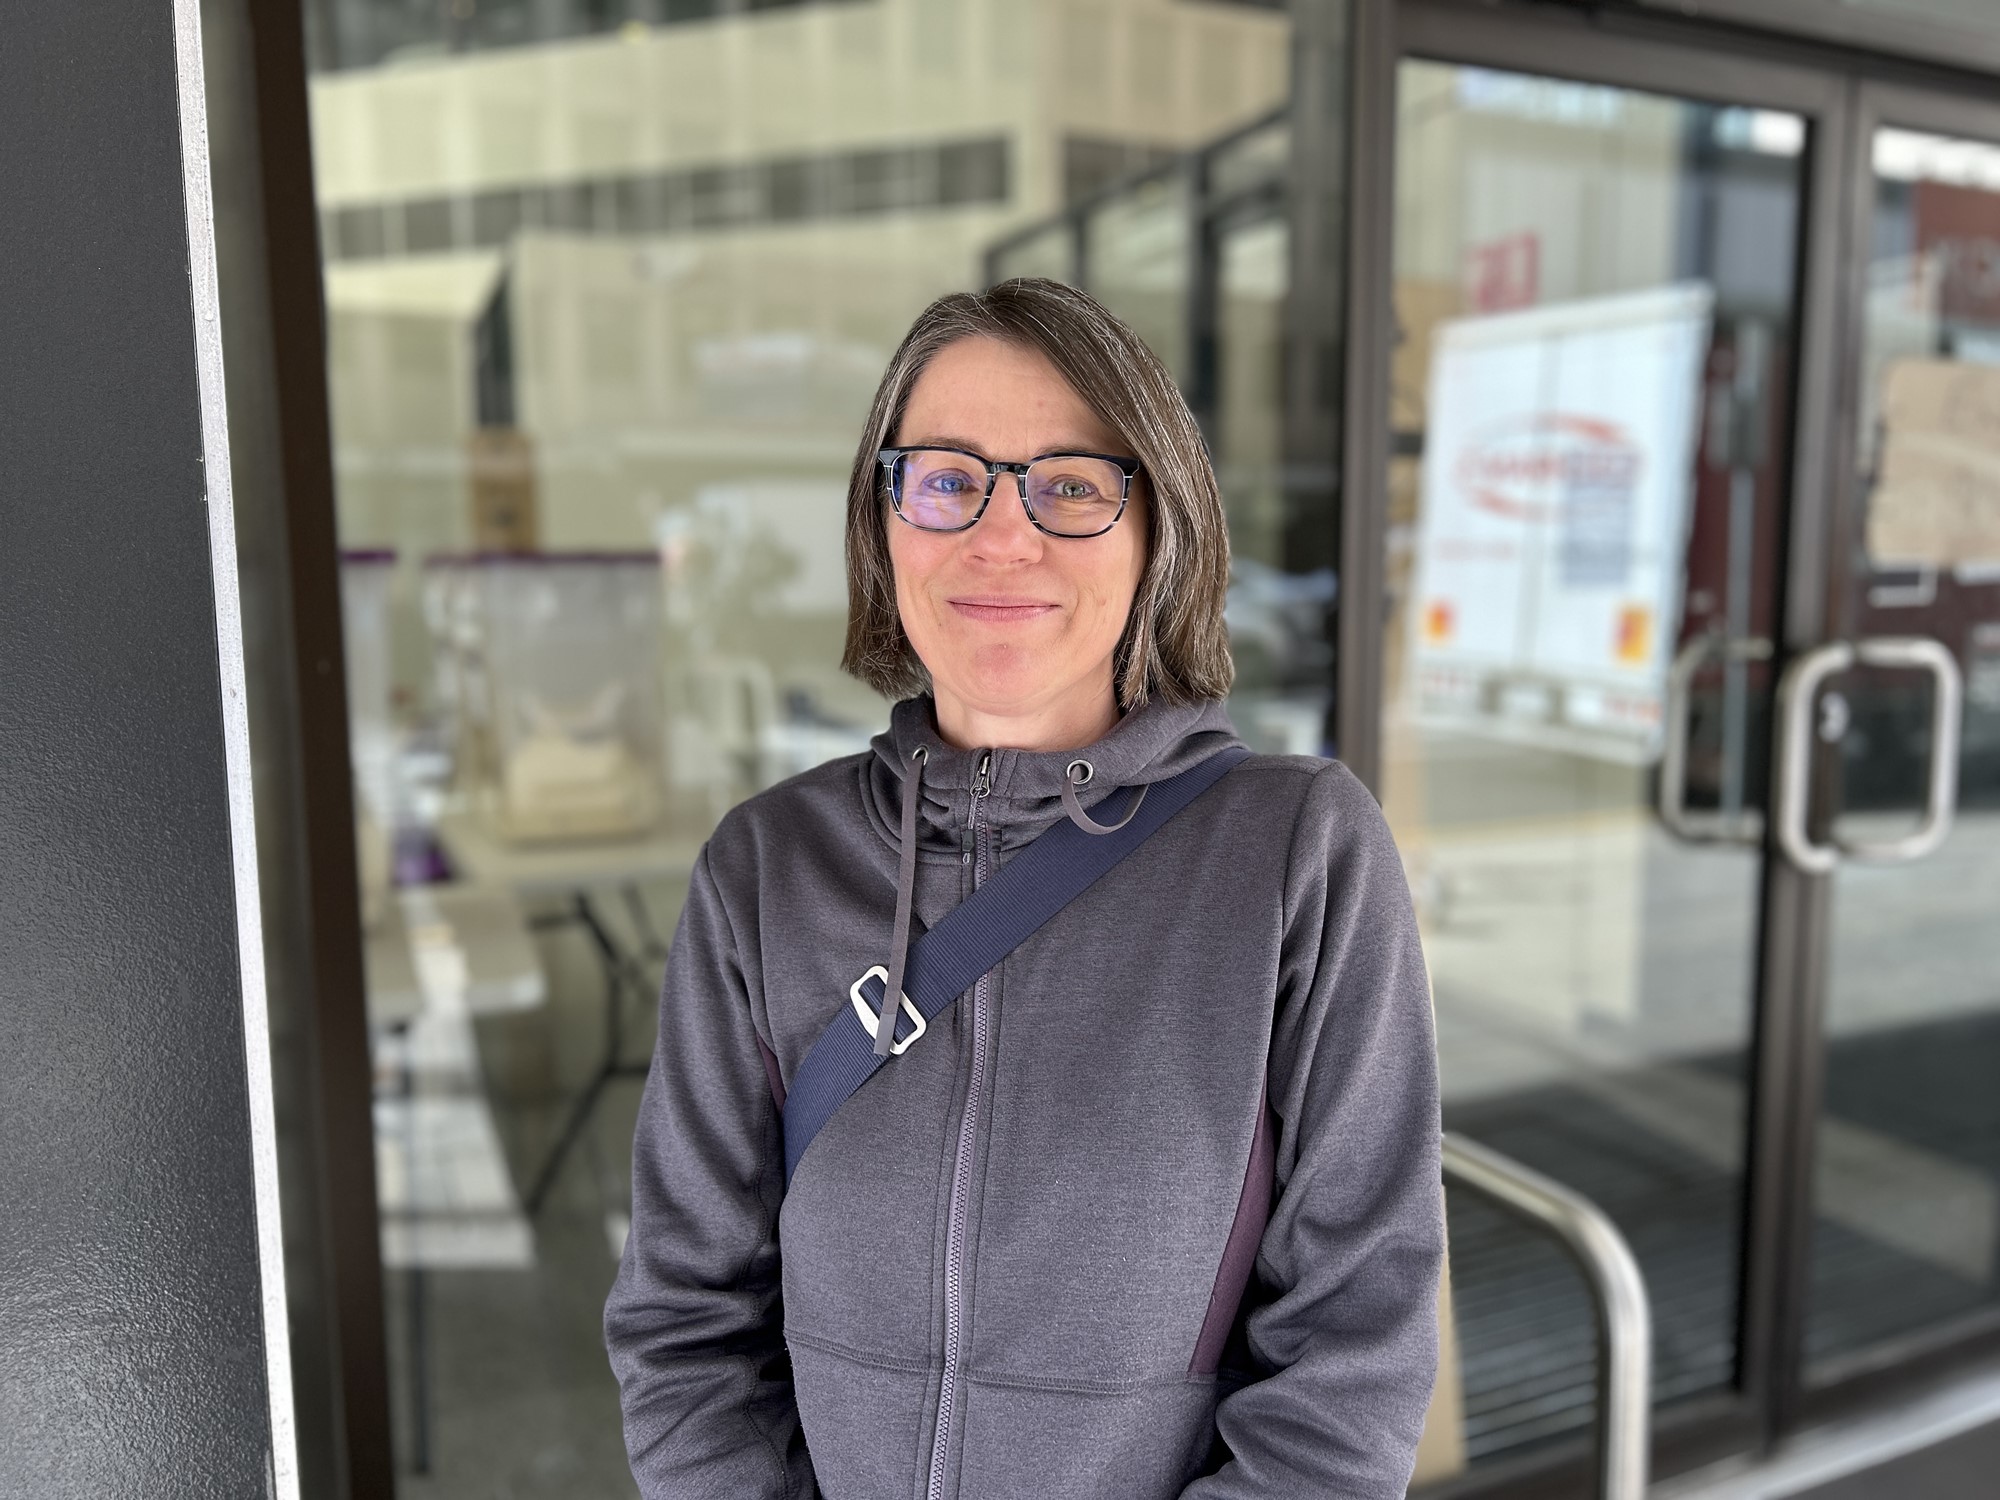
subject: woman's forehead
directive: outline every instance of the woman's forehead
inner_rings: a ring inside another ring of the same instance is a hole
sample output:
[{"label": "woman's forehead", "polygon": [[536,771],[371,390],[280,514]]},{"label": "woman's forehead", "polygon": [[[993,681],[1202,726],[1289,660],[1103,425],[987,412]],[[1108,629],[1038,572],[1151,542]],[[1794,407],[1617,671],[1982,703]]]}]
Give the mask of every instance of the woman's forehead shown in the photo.
[{"label": "woman's forehead", "polygon": [[1025,457],[1063,449],[1112,452],[1120,441],[1046,357],[1034,350],[988,338],[965,338],[938,351],[913,384],[895,440],[900,446],[929,445],[971,448],[993,458]]}]

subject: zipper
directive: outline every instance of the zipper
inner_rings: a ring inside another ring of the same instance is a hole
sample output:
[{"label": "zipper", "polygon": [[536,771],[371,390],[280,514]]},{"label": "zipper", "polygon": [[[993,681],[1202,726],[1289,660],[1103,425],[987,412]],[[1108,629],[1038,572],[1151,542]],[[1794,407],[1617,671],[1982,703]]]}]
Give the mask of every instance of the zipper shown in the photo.
[{"label": "zipper", "polygon": [[[978,978],[971,994],[972,1067],[957,1136],[948,1212],[945,1271],[945,1348],[926,1500],[943,1500],[946,1459],[955,1412],[959,1368],[962,1358],[965,1241],[971,1166],[984,1079],[987,1027],[988,976]],[[977,838],[983,801],[990,791],[991,750],[982,753],[971,787],[971,804],[964,837],[964,860],[972,863],[974,891],[988,874],[990,837],[984,842]]]},{"label": "zipper", "polygon": [[[990,793],[990,770],[992,751],[983,751],[970,788],[971,802],[968,820],[962,836],[962,864],[972,864],[976,829],[978,825],[981,801]],[[975,890],[981,872],[974,870],[974,886]]]}]

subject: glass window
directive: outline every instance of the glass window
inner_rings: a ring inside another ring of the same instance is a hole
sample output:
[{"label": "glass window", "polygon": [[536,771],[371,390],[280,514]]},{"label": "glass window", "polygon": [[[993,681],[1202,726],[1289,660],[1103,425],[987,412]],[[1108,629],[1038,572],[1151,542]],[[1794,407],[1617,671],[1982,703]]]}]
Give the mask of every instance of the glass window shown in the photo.
[{"label": "glass window", "polygon": [[1933,688],[1922,673],[1869,668],[1842,675],[1819,701],[1819,727],[1840,742],[1836,838],[1877,841],[1910,832],[1925,799],[1934,747],[1956,768],[1957,814],[1944,844],[1910,864],[1842,863],[1833,878],[1824,1091],[1816,1151],[1807,1357],[1824,1377],[1881,1342],[1991,1309],[2000,1298],[2000,970],[1998,850],[2000,846],[2000,143],[1885,128],[1873,140],[1873,218],[1863,330],[1856,484],[1864,516],[1847,589],[1847,638],[1920,637],[1945,646],[1963,684],[1962,718],[1957,745],[1932,746]]},{"label": "glass window", "polygon": [[1041,276],[1068,282],[1076,281],[1076,229],[1069,221],[1064,220],[1037,228],[997,246],[989,255],[990,280],[996,281],[1017,276]]},{"label": "glass window", "polygon": [[[1400,67],[1393,268],[1398,342],[1393,356],[1382,800],[1409,869],[1434,989],[1447,1126],[1574,1187],[1610,1213],[1634,1248],[1653,1296],[1656,1400],[1664,1403],[1727,1386],[1734,1377],[1750,1030],[1756,978],[1763,748],[1767,713],[1804,125],[1798,117],[1530,75],[1412,61]],[[1585,1429],[1593,1414],[1594,1340],[1586,1291],[1552,1244],[1466,1194],[1448,1205],[1466,1454],[1474,1463]]]},{"label": "glass window", "polygon": [[[757,0],[308,0],[315,177],[322,225],[339,526],[344,563],[398,1468],[414,1494],[583,1496],[631,1494],[600,1314],[627,1226],[630,1142],[661,960],[698,844],[735,801],[820,761],[866,748],[889,706],[837,669],[846,616],[843,534],[846,474],[874,385],[910,320],[929,299],[1000,271],[1074,275],[1072,202],[1098,193],[1090,243],[1105,294],[1184,371],[1191,201],[1175,183],[1123,197],[1117,185],[1237,133],[1283,106],[1291,24],[1281,8],[1156,0]],[[1277,569],[1269,411],[1284,275],[1281,228],[1231,250],[1228,463],[1245,555]],[[1270,584],[1250,604],[1271,661],[1245,677],[1311,698],[1312,727],[1292,740],[1319,749],[1325,698],[1324,571],[1299,600]]]},{"label": "glass window", "polygon": [[1231,715],[1246,740],[1278,753],[1325,754],[1332,750],[1330,723],[1336,584],[1325,478],[1296,462],[1296,408],[1286,404],[1287,305],[1291,279],[1291,231],[1283,215],[1271,214],[1235,222],[1217,236],[1214,408],[1208,423],[1232,543],[1228,620],[1237,677],[1230,701]]},{"label": "glass window", "polygon": [[1183,383],[1189,374],[1189,332],[1186,322],[1193,224],[1187,175],[1170,171],[1140,181],[1100,202],[1085,218],[1085,285],[1140,334]]}]

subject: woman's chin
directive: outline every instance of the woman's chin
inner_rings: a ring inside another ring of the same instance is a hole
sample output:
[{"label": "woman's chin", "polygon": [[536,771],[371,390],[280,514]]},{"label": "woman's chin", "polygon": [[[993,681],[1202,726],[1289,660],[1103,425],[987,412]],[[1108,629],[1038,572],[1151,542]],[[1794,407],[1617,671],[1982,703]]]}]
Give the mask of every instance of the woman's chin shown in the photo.
[{"label": "woman's chin", "polygon": [[969,707],[985,713],[1002,714],[1024,711],[1046,699],[1055,673],[1048,668],[1055,664],[1042,662],[1041,654],[1010,651],[986,653],[968,670],[946,679],[943,685]]}]

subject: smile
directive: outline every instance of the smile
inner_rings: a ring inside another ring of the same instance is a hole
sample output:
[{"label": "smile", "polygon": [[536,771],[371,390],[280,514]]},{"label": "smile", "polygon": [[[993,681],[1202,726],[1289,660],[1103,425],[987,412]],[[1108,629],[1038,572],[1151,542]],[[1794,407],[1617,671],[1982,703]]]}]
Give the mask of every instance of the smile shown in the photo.
[{"label": "smile", "polygon": [[955,599],[948,601],[954,610],[967,618],[1000,623],[1015,623],[1037,618],[1056,609],[1055,605],[1031,601],[1015,601],[975,599]]}]

